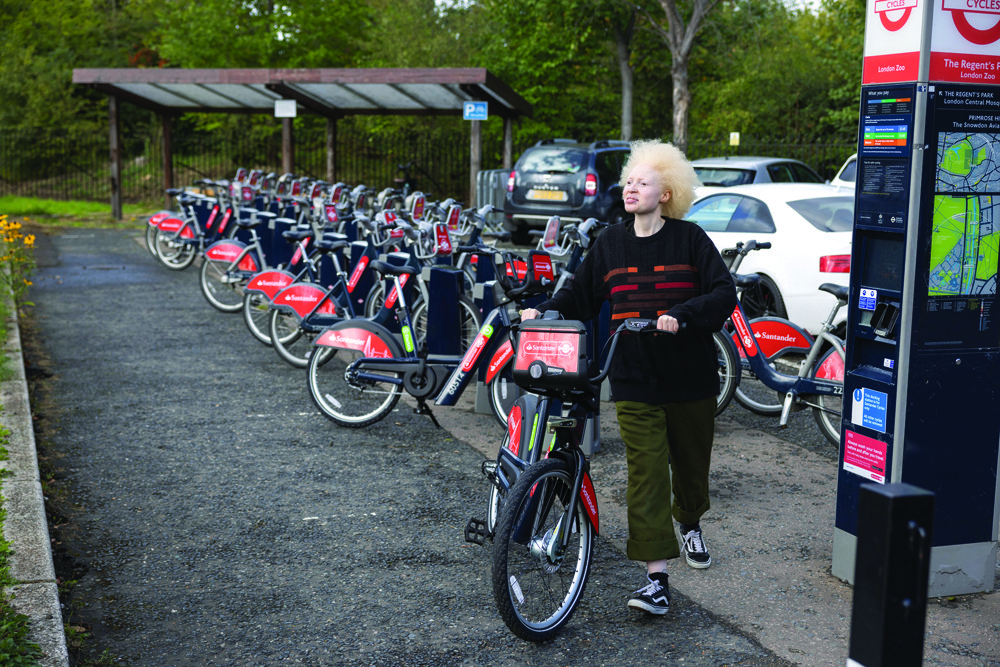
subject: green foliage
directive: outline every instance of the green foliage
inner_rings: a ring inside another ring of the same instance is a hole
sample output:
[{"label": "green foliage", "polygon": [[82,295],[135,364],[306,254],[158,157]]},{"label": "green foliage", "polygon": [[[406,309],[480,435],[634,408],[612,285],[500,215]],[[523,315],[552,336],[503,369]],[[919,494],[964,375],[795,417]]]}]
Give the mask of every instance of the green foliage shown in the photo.
[{"label": "green foliage", "polygon": [[155,35],[156,50],[174,66],[193,68],[238,68],[319,67],[334,68],[351,66],[370,18],[365,0],[286,0],[279,4],[270,0],[201,0],[197,2],[164,2],[142,0],[153,7],[160,27]]},{"label": "green foliage", "polygon": [[[0,201],[0,209],[12,217],[41,216],[49,218],[60,218],[62,222],[68,219],[84,219],[90,222],[99,222],[101,217],[110,217],[109,205],[103,202],[63,201],[48,199],[8,196],[1,196]],[[140,216],[149,212],[148,207],[125,204],[122,213],[126,216]]]},{"label": "green foliage", "polygon": [[0,281],[11,295],[17,308],[25,304],[24,297],[32,283],[29,279],[35,268],[36,264],[34,257],[35,236],[31,234],[25,235],[22,231],[22,224],[16,220],[10,221],[6,214],[0,214]]}]

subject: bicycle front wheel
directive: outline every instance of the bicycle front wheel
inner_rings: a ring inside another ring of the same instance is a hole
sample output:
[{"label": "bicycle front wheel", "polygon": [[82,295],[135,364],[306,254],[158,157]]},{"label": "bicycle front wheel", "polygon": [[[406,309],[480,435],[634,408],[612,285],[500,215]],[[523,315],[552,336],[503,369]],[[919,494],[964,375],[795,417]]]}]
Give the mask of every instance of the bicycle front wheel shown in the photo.
[{"label": "bicycle front wheel", "polygon": [[203,295],[213,307],[222,312],[233,313],[239,312],[243,306],[243,298],[242,279],[233,272],[228,272],[231,262],[224,260],[214,260],[205,258],[200,270],[200,277],[199,282]]},{"label": "bicycle front wheel", "polygon": [[735,390],[734,395],[735,400],[742,406],[755,414],[763,416],[778,416],[782,411],[784,396],[778,392],[764,384],[751,369],[746,359],[741,358],[741,377]]},{"label": "bicycle front wheel", "polygon": [[273,347],[280,358],[293,367],[306,368],[313,349],[313,342],[316,334],[309,333],[300,327],[299,320],[293,315],[283,310],[277,309],[271,309],[269,313],[268,331]]},{"label": "bicycle front wheel", "polygon": [[[565,512],[572,495],[573,476],[567,463],[559,459],[544,459],[528,468],[509,491],[502,507],[494,543],[492,578],[493,593],[504,622],[515,635],[530,641],[542,641],[551,637],[569,620],[580,600],[586,584],[593,552],[594,530],[581,502],[576,503],[576,515],[569,518],[569,525],[563,525]],[[566,531],[570,531],[568,546],[562,550],[557,543]]]},{"label": "bicycle front wheel", "polygon": [[188,268],[194,261],[197,255],[195,246],[191,243],[187,243],[179,238],[179,234],[174,232],[168,233],[159,232],[154,238],[154,254],[164,266],[171,270],[182,270]]},{"label": "bicycle front wheel", "polygon": [[273,346],[269,328],[270,314],[270,301],[265,294],[254,292],[245,292],[242,310],[246,325],[255,339],[268,346]]},{"label": "bicycle front wheel", "polygon": [[719,369],[720,391],[717,397],[717,406],[715,414],[717,416],[722,413],[732,400],[737,390],[740,380],[740,367],[736,353],[730,340],[726,334],[720,331],[713,334],[713,340],[717,353]]},{"label": "bicycle front wheel", "polygon": [[[813,407],[813,414],[821,432],[831,443],[839,447],[841,431],[843,395],[815,395],[817,407]],[[839,381],[843,387],[845,360],[839,349],[833,348],[810,370],[810,377],[814,379],[818,378]]]},{"label": "bicycle front wheel", "polygon": [[[403,386],[391,382],[357,378],[351,366],[355,361],[364,357],[361,352],[354,350],[316,346],[310,357],[307,368],[308,388],[310,395],[322,414],[339,425],[354,428],[366,426],[379,421],[392,411],[401,396]],[[391,377],[402,378],[402,373],[381,373],[387,380]]]}]

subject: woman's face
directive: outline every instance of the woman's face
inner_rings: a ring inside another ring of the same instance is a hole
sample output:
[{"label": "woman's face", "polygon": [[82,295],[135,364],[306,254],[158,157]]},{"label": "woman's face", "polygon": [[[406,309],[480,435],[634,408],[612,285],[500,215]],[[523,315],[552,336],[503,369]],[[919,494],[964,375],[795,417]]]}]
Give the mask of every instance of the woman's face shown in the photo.
[{"label": "woman's face", "polygon": [[630,171],[626,179],[623,194],[624,207],[627,212],[637,215],[652,213],[658,210],[661,204],[669,200],[670,194],[661,182],[659,174],[650,166],[639,164]]}]

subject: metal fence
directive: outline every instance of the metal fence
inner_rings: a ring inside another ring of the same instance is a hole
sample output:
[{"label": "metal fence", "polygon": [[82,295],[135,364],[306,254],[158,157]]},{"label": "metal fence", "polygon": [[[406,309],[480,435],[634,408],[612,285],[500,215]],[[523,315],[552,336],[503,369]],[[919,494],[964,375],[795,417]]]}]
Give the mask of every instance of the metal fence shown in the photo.
[{"label": "metal fence", "polygon": [[[379,189],[393,185],[400,175],[397,165],[414,161],[413,175],[419,188],[439,198],[451,197],[469,202],[469,126],[456,124],[455,129],[438,127],[433,131],[361,131],[353,127],[339,128],[336,139],[336,179],[352,185],[363,183]],[[40,129],[11,131],[0,129],[0,194],[66,200],[111,201],[108,135],[83,133],[72,135]],[[239,167],[281,172],[281,133],[264,134],[249,132],[228,136],[201,133],[188,136],[172,136],[174,185],[185,186],[200,178],[229,179]],[[823,176],[830,179],[846,158],[856,149],[853,143],[812,143],[794,139],[744,138],[739,147],[730,147],[727,138],[691,141],[688,152],[690,158],[727,155],[764,155],[799,159],[814,167]],[[128,203],[160,203],[163,198],[163,170],[162,137],[156,132],[142,136],[122,135],[122,201]],[[326,179],[326,135],[323,129],[296,129],[294,140],[295,173],[316,178]],[[482,169],[502,168],[502,144],[500,138],[484,136]],[[523,137],[514,146],[515,157],[536,140]]]}]

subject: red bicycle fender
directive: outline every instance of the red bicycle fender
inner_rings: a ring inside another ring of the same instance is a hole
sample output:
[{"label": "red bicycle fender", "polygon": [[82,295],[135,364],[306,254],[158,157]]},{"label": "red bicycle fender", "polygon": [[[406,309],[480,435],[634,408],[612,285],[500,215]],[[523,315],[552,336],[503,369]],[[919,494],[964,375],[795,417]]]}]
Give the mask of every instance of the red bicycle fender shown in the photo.
[{"label": "red bicycle fender", "polygon": [[595,534],[599,534],[599,521],[597,500],[596,495],[589,473],[584,473],[580,491],[580,498],[583,503],[592,524],[594,528]]},{"label": "red bicycle fender", "polygon": [[[275,306],[285,306],[294,311],[301,318],[307,317],[327,293],[316,285],[308,283],[295,283],[285,288],[272,297],[272,301]],[[327,300],[316,313],[322,314],[335,315],[336,313],[334,304],[332,300]]]},{"label": "red bicycle fender", "polygon": [[184,221],[175,217],[166,217],[159,220],[156,225],[161,231],[168,232],[177,232],[185,224]]},{"label": "red bicycle fender", "polygon": [[373,332],[363,328],[349,327],[326,329],[313,343],[318,346],[357,350],[361,352],[365,357],[382,358],[389,358],[393,357],[392,351],[383,339]]},{"label": "red bicycle fender", "polygon": [[754,337],[762,353],[768,358],[772,358],[777,354],[790,349],[801,349],[806,351],[812,346],[813,340],[809,334],[788,320],[771,317],[753,319],[749,323],[753,330]]},{"label": "red bicycle fender", "polygon": [[844,381],[845,367],[844,360],[835,350],[831,350],[820,362],[816,371],[816,377],[829,380]]},{"label": "red bicycle fender", "polygon": [[221,240],[211,245],[205,252],[205,257],[212,260],[232,262],[236,259],[245,246],[242,242],[231,240]]},{"label": "red bicycle fender", "polygon": [[513,346],[509,338],[497,349],[493,356],[487,369],[486,378],[488,384],[500,371],[507,363],[513,359],[514,353]]},{"label": "red bicycle fender", "polygon": [[159,222],[164,219],[169,217],[173,217],[174,213],[170,211],[160,211],[149,218],[148,224],[151,226],[158,227]]},{"label": "red bicycle fender", "polygon": [[264,271],[253,276],[243,290],[258,292],[267,296],[269,300],[273,300],[276,294],[294,282],[294,276],[286,271],[274,270]]}]

